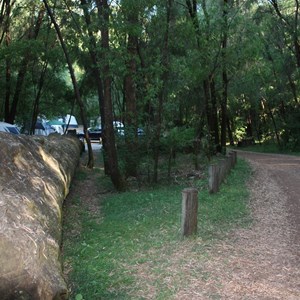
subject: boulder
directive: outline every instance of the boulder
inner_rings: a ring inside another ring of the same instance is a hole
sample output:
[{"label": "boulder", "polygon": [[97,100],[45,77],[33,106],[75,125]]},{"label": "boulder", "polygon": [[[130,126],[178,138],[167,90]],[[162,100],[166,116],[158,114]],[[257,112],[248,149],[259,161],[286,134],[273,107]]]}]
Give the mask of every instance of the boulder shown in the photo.
[{"label": "boulder", "polygon": [[62,230],[62,203],[68,193],[71,180],[79,160],[81,146],[79,140],[75,137],[55,135],[44,137],[39,137],[9,134],[0,132],[0,274],[0,294],[2,300],[11,299],[29,300],[68,299],[68,293],[67,287],[62,274],[62,268],[60,260],[60,250]]}]

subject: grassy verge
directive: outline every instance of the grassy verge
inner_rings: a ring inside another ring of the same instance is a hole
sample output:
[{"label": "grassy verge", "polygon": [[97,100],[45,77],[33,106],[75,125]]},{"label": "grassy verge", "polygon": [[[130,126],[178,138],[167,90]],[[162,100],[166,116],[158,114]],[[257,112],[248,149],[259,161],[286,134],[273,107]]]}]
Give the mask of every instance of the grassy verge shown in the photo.
[{"label": "grassy verge", "polygon": [[282,154],[295,155],[299,156],[300,154],[300,152],[298,151],[292,151],[289,149],[280,149],[277,144],[273,143],[261,143],[263,144],[258,144],[244,147],[238,148],[241,150],[249,151],[254,152],[269,153],[278,154]]},{"label": "grassy verge", "polygon": [[[245,226],[249,221],[247,206],[248,193],[245,184],[249,174],[249,167],[244,161],[240,160],[217,195],[210,195],[206,190],[206,178],[195,181],[194,185],[199,188],[199,207],[198,230],[197,236],[189,239],[182,239],[180,235],[181,217],[181,191],[185,186],[179,184],[120,194],[113,193],[95,197],[100,209],[89,209],[88,203],[84,201],[83,197],[77,196],[69,198],[65,210],[63,256],[65,269],[68,275],[71,291],[71,299],[81,300],[110,299],[172,299],[177,292],[198,278],[205,278],[211,276],[201,269],[202,262],[208,259],[207,250],[237,226]],[[104,181],[102,175],[93,173],[97,176],[97,183],[105,182],[106,188],[108,183]],[[80,182],[89,181],[89,176],[80,173]],[[190,268],[191,261],[194,267]]]}]

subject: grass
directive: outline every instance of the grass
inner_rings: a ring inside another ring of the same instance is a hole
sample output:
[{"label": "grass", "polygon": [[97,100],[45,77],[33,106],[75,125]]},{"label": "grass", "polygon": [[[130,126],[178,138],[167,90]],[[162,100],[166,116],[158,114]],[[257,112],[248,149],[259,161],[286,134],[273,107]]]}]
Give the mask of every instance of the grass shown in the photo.
[{"label": "grass", "polygon": [[[215,242],[223,238],[236,226],[246,226],[249,221],[247,205],[248,194],[245,184],[250,172],[248,165],[240,159],[218,194],[210,195],[205,187],[207,178],[203,178],[194,182],[199,189],[199,204],[198,233],[194,238],[182,239],[180,234],[181,220],[181,192],[185,185],[178,185],[159,186],[139,191],[122,193],[111,193],[95,197],[101,210],[90,212],[85,201],[77,196],[69,198],[65,210],[63,253],[64,264],[70,285],[72,299],[80,300],[115,299],[171,299],[178,291],[186,286],[197,277],[205,280],[211,276],[201,269],[202,261],[207,260],[207,249],[211,249]],[[86,181],[90,177],[80,174],[79,180]],[[190,260],[194,260],[193,268],[189,268]]]},{"label": "grass", "polygon": [[281,150],[277,143],[267,142],[265,143],[257,144],[239,148],[242,150],[254,152],[269,153],[277,154],[275,153],[282,154],[296,155],[299,156],[300,154],[300,152],[298,151],[293,151],[287,148]]}]

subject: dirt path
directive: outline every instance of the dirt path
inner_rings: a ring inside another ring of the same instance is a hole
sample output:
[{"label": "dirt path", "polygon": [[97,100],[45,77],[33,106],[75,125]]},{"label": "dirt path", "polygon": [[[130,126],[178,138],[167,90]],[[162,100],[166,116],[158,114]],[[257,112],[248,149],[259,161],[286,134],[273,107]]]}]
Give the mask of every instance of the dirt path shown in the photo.
[{"label": "dirt path", "polygon": [[253,178],[250,183],[251,197],[250,205],[254,222],[250,229],[236,230],[225,243],[219,246],[221,255],[215,255],[213,264],[208,267],[215,276],[215,286],[219,286],[215,292],[222,299],[300,299],[300,157],[261,154],[245,152],[238,152],[238,156],[247,159],[253,168]]},{"label": "dirt path", "polygon": [[[177,272],[188,271],[183,275],[190,278],[187,285],[176,287],[177,291],[172,300],[208,300],[212,299],[261,300],[271,300],[275,299],[290,300],[300,300],[300,157],[261,154],[246,152],[238,152],[238,156],[247,159],[251,164],[253,172],[249,186],[251,193],[250,206],[253,222],[249,228],[235,230],[227,237],[215,245],[206,253],[189,252],[189,245],[184,245],[178,251],[178,255],[174,254],[172,258],[176,267],[172,269],[173,275]],[[98,213],[94,205],[96,197],[91,192],[84,202],[88,205],[88,209],[93,212]],[[146,293],[148,288],[144,284],[143,289],[144,293],[142,298],[133,297],[132,299],[157,299],[150,293]],[[193,249],[193,243],[202,242],[196,239],[190,241],[190,248]],[[150,288],[156,287],[154,283],[148,280]],[[142,273],[147,274],[144,263]],[[155,277],[152,270],[148,270],[149,274]],[[182,257],[185,266],[179,261]],[[182,269],[176,269],[180,264]],[[185,261],[188,256],[190,261]],[[186,257],[185,253],[189,253]]]},{"label": "dirt path", "polygon": [[286,202],[284,202],[289,213],[291,218],[290,221],[292,227],[294,227],[296,243],[300,245],[300,157],[284,155],[280,155],[260,154],[248,152],[239,152],[239,156],[247,159],[255,165],[257,169],[263,169],[268,172],[269,176],[276,182],[279,187],[284,193]]}]

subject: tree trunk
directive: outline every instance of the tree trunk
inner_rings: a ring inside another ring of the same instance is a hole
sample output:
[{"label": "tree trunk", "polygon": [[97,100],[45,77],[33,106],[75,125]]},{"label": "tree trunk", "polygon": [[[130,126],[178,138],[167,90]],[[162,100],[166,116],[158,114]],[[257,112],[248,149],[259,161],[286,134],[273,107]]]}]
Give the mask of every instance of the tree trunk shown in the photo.
[{"label": "tree trunk", "polygon": [[[214,143],[214,148],[219,146],[220,142],[219,129],[218,123],[217,102],[217,97],[215,89],[215,84],[213,70],[207,77],[203,82],[203,86],[205,101],[206,112],[207,120],[207,124],[209,135],[209,143]],[[198,18],[197,13],[197,0],[185,0],[188,8],[189,14],[193,22],[194,27],[196,35],[197,45],[200,51],[202,51],[200,47],[200,27]],[[206,6],[206,0],[201,0],[201,6],[203,10],[205,20],[207,29],[206,39],[208,43],[210,38],[209,32],[210,22]]]},{"label": "tree trunk", "polygon": [[297,89],[297,87],[292,78],[291,74],[287,72],[287,75],[289,83],[293,97],[296,104],[298,104]]},{"label": "tree trunk", "polygon": [[[137,57],[137,51],[138,39],[136,35],[130,32],[128,36],[127,50],[129,58],[127,62],[127,73],[125,77],[124,83],[125,103],[126,107],[125,120],[125,131],[126,153],[125,162],[126,166],[126,175],[136,177],[137,175],[138,148],[137,135],[137,117],[136,94],[136,85],[134,81],[135,76],[137,71],[136,61]],[[138,22],[138,11],[136,11],[132,9],[128,12],[128,22],[130,26],[136,26]]]},{"label": "tree trunk", "polygon": [[296,62],[298,68],[300,68],[300,45],[298,36],[299,32],[298,28],[299,18],[299,8],[300,10],[299,0],[295,0],[294,21],[295,22],[292,22],[281,13],[277,0],[271,0],[270,3],[273,7],[277,15],[281,21],[282,23],[287,29],[292,39],[294,48],[294,54]]},{"label": "tree trunk", "polygon": [[[99,69],[100,61],[99,55],[97,51],[97,43],[93,32],[91,28],[91,18],[88,9],[86,0],[81,0],[81,3],[86,23],[89,37],[89,52],[92,63],[91,70],[94,76],[96,84],[98,95],[99,110],[99,114],[101,117],[101,125],[102,131],[105,126],[104,103],[103,83],[102,80],[101,73]],[[103,134],[102,139],[103,154],[104,168],[105,175],[109,175],[109,168],[106,155],[107,152],[105,138]]]},{"label": "tree trunk", "polygon": [[85,108],[84,104],[81,98],[77,82],[72,64],[64,41],[59,27],[46,0],[42,0],[45,6],[49,16],[55,28],[56,32],[61,44],[62,49],[64,53],[70,74],[74,90],[75,98],[77,102],[79,105],[82,123],[83,123],[85,139],[86,139],[88,147],[88,162],[87,164],[89,168],[93,168],[94,164],[94,159],[90,139],[89,139],[86,115]]},{"label": "tree trunk", "polygon": [[[10,104],[11,88],[11,59],[7,57],[6,62],[6,72],[5,97],[5,101],[4,118],[6,121],[9,117]],[[11,5],[10,0],[9,0],[3,3],[3,10],[6,3],[6,19],[4,31],[5,33],[5,44],[8,48],[11,42],[10,27],[10,21]]]},{"label": "tree trunk", "polygon": [[[23,85],[27,71],[27,68],[32,56],[31,53],[27,53],[29,54],[26,54],[22,61],[20,69],[18,74],[16,86],[14,95],[9,114],[10,115],[6,116],[6,121],[9,123],[14,123],[17,112],[17,108]],[[34,28],[29,31],[27,38],[28,40],[32,40],[37,38],[40,28],[42,24],[44,13],[44,8],[41,8],[38,15]]]},{"label": "tree trunk", "polygon": [[110,68],[108,58],[106,54],[109,50],[109,27],[108,29],[109,21],[109,6],[107,0],[96,0],[96,4],[97,6],[99,19],[102,21],[101,35],[102,41],[102,47],[105,52],[103,58],[104,66],[103,68],[104,86],[103,104],[105,124],[103,128],[103,142],[105,146],[107,157],[109,172],[113,183],[116,189],[123,192],[126,188],[125,182],[120,172],[118,164],[118,160],[113,123],[113,111],[111,93],[111,81]]},{"label": "tree trunk", "polygon": [[224,0],[223,3],[223,21],[224,25],[222,41],[222,76],[222,90],[221,113],[221,151],[224,155],[226,152],[226,137],[227,115],[227,109],[228,87],[227,64],[227,58],[226,51],[227,53],[228,25],[228,0]]},{"label": "tree trunk", "polygon": [[232,129],[230,120],[228,116],[227,117],[227,124],[228,136],[230,143],[231,146],[234,146],[234,141]]},{"label": "tree trunk", "polygon": [[263,98],[262,101],[262,107],[267,109],[267,112],[270,117],[271,118],[274,129],[274,131],[279,148],[280,146],[281,148],[281,144],[279,134],[276,123],[273,113],[269,105],[266,100],[266,99]]},{"label": "tree trunk", "polygon": [[219,129],[218,122],[217,101],[217,96],[215,88],[215,81],[213,77],[213,74],[210,74],[209,77],[210,98],[211,108],[211,128],[214,140],[215,146],[217,148],[220,143]]},{"label": "tree trunk", "polygon": [[298,68],[300,68],[300,46],[299,42],[298,33],[299,8],[299,1],[297,0],[295,0],[295,9],[294,22],[293,35],[295,54],[296,60]]},{"label": "tree trunk", "polygon": [[215,89],[215,83],[211,74],[208,78],[203,81],[204,94],[205,98],[205,103],[207,119],[207,122],[210,139],[214,143],[214,147],[216,147],[220,144],[219,133],[218,120],[217,105],[217,101]]},{"label": "tree trunk", "polygon": [[33,106],[32,120],[31,123],[30,134],[34,134],[35,130],[35,125],[38,117],[41,94],[44,83],[46,73],[48,64],[46,61],[41,72],[38,85],[38,90]]},{"label": "tree trunk", "polygon": [[161,131],[162,119],[163,109],[163,105],[166,95],[166,86],[169,74],[168,70],[169,62],[169,33],[171,18],[171,11],[174,0],[168,0],[167,3],[166,29],[165,31],[162,52],[161,64],[163,69],[162,77],[161,78],[162,82],[162,86],[159,92],[158,97],[158,107],[156,115],[156,122],[155,120],[156,126],[154,146],[154,159],[153,178],[153,182],[158,182],[158,164],[160,151],[159,150],[160,139]]}]

